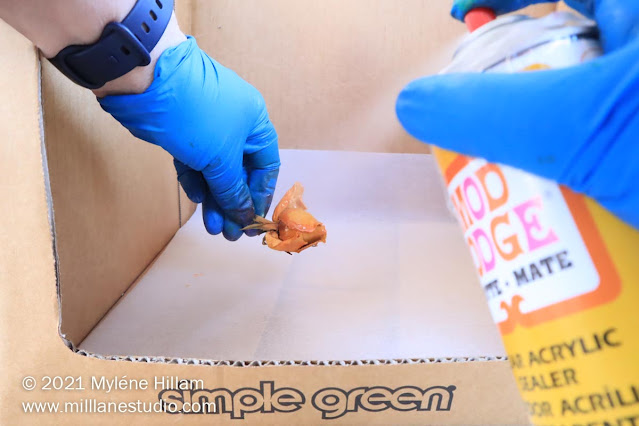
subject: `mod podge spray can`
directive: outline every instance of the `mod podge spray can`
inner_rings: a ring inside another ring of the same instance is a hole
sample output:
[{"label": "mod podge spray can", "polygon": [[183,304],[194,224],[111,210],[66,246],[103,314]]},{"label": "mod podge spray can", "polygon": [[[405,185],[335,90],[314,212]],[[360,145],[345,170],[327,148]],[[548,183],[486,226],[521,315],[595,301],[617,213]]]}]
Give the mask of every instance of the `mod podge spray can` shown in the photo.
[{"label": "mod podge spray can", "polygon": [[[451,205],[461,224],[494,319],[501,333],[519,389],[528,406],[532,422],[539,425],[639,426],[639,231],[624,223],[590,199],[556,183],[513,168],[433,148],[446,183]],[[593,22],[568,13],[556,13],[540,19],[518,16],[502,17],[487,24],[468,36],[458,50],[452,63],[444,72],[493,72],[512,73],[572,66],[602,55],[597,28]],[[503,144],[517,144],[515,139]]]}]

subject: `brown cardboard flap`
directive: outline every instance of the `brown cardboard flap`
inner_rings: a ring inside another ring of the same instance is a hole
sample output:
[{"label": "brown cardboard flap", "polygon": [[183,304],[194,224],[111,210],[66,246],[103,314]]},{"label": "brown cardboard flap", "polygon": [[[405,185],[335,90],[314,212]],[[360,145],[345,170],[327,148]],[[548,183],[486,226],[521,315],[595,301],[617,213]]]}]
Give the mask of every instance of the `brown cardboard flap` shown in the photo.
[{"label": "brown cardboard flap", "polygon": [[179,213],[176,177],[170,156],[159,148],[136,139],[113,119],[102,111],[91,92],[74,85],[63,76],[47,61],[42,62],[42,91],[46,142],[54,210],[62,310],[62,332],[70,340],[77,343],[87,334],[171,238],[179,226]]},{"label": "brown cardboard flap", "polygon": [[[63,346],[58,333],[58,316],[52,234],[48,216],[49,209],[47,199],[40,134],[40,114],[38,84],[38,62],[36,50],[30,42],[0,19],[0,91],[2,98],[0,105],[0,170],[2,174],[0,185],[0,324],[2,330],[2,341],[0,345],[0,374],[7,382],[6,391],[15,393],[21,379],[16,374],[20,362],[37,369],[37,365],[48,361],[45,348],[50,348],[56,344]],[[5,393],[0,398],[0,424],[14,424],[18,422],[7,420],[5,414],[11,409]]]},{"label": "brown cardboard flap", "polygon": [[[194,208],[180,193],[171,157],[161,149],[136,139],[100,108],[92,93],[71,83],[46,60],[42,64],[42,90],[45,139],[47,150],[55,219],[62,313],[61,332],[72,342],[79,343],[133,282],[171,238],[180,225],[181,205],[186,220]],[[180,2],[176,8],[188,30],[191,2]]]}]

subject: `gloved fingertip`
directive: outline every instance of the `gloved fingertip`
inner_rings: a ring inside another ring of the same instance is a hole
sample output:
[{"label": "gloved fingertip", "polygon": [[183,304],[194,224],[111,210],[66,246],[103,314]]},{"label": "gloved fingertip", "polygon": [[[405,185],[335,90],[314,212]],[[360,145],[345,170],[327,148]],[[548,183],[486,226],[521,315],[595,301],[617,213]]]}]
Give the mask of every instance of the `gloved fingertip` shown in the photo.
[{"label": "gloved fingertip", "polygon": [[273,195],[272,193],[267,195],[260,199],[255,200],[256,212],[257,217],[258,216],[265,217],[270,209],[271,204],[272,204]]},{"label": "gloved fingertip", "polygon": [[207,191],[207,185],[201,173],[192,169],[179,161],[174,159],[174,163],[177,173],[177,177],[179,182],[187,196],[191,201],[197,204],[201,203],[204,201]]},{"label": "gloved fingertip", "polygon": [[252,170],[249,174],[249,187],[256,215],[259,216],[265,217],[270,207],[277,182],[279,171],[278,167],[274,169],[266,170]]},{"label": "gloved fingertip", "polygon": [[211,196],[206,196],[204,199],[202,212],[203,216],[203,221],[206,229],[209,234],[215,235],[219,235],[223,231],[224,225],[224,219],[221,211]]},{"label": "gloved fingertip", "polygon": [[[187,194],[187,198],[189,198],[193,203],[198,204],[202,203],[204,198],[202,195],[198,194],[193,195],[189,196],[188,192]],[[186,194],[186,191],[185,192]]]},{"label": "gloved fingertip", "polygon": [[[209,194],[211,194],[220,210],[224,212],[225,217],[238,224],[242,227],[247,226],[252,224],[255,216],[255,211],[248,186],[241,178],[242,172],[238,170],[236,179],[229,177],[235,181],[231,186],[223,180],[228,180],[229,176],[218,177],[211,179],[206,178],[209,189]],[[220,191],[219,187],[230,187],[229,189]]]},{"label": "gloved fingertip", "polygon": [[180,182],[185,193],[190,200],[194,203],[199,204],[203,202],[205,197],[205,191],[197,187],[191,187]]},{"label": "gloved fingertip", "polygon": [[455,3],[452,8],[451,11],[451,16],[456,19],[460,21],[463,21],[467,12],[467,10],[461,7],[459,3]]},{"label": "gloved fingertip", "polygon": [[[399,121],[408,133],[419,138],[415,128],[423,126],[415,126],[426,118],[423,114],[422,110],[426,102],[429,102],[428,98],[430,90],[429,85],[423,81],[428,79],[426,79],[419,79],[408,84],[400,93],[396,102],[396,114]],[[415,99],[419,92],[419,99]]]},{"label": "gloved fingertip", "polygon": [[240,239],[244,232],[240,229],[243,227],[239,225],[231,220],[227,217],[224,222],[223,230],[223,234],[225,238],[229,241],[236,241]]},{"label": "gloved fingertip", "polygon": [[451,130],[458,130],[455,126],[461,127],[466,131],[472,131],[472,126],[467,125],[478,115],[478,109],[487,103],[486,98],[490,93],[487,88],[482,87],[482,82],[487,81],[489,77],[461,74],[451,74],[447,75],[425,77],[414,81],[405,87],[398,97],[396,104],[396,111],[398,119],[407,132],[421,141],[437,144],[445,144],[451,140]]},{"label": "gloved fingertip", "polygon": [[204,220],[205,228],[209,234],[214,235],[218,235],[222,233],[223,227],[223,221],[222,217],[214,214],[204,214]]}]

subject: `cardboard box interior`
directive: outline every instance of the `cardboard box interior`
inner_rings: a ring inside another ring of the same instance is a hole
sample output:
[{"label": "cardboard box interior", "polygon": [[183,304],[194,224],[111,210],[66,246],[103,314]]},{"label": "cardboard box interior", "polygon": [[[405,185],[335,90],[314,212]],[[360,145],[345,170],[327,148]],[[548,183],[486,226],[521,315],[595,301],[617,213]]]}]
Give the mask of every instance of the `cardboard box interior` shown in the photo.
[{"label": "cardboard box interior", "polygon": [[[351,153],[283,152],[283,158],[318,159],[319,166],[341,160],[345,174],[351,162],[363,173],[351,180],[365,179],[364,171],[385,183],[383,173],[364,169],[382,164],[404,170],[407,164],[425,180],[405,189],[378,193],[385,202],[400,193],[406,209],[387,211],[376,219],[400,220],[389,235],[369,228],[370,219],[359,223],[354,217],[376,211],[370,200],[376,186],[340,186],[339,182],[321,182],[322,169],[309,178],[309,204],[334,223],[327,245],[296,258],[278,257],[276,262],[318,269],[313,258],[330,260],[330,250],[363,250],[356,264],[379,261],[369,246],[340,245],[340,235],[367,234],[362,243],[391,243],[393,232],[403,232],[405,245],[383,249],[400,257],[410,271],[409,287],[378,286],[371,294],[360,281],[345,299],[315,287],[305,295],[305,306],[294,297],[279,306],[273,298],[287,297],[287,293],[269,292],[269,313],[283,306],[289,310],[251,337],[250,347],[228,333],[206,343],[219,352],[198,352],[203,346],[195,339],[187,345],[164,345],[175,353],[148,353],[141,347],[129,355],[181,357],[158,362],[181,364],[184,357],[202,357],[210,360],[295,359],[383,358],[420,358],[422,365],[429,357],[504,355],[472,274],[472,263],[445,207],[425,146],[408,138],[394,118],[394,99],[401,87],[413,78],[438,71],[448,60],[465,28],[447,18],[449,4],[436,0],[380,0],[322,1],[254,0],[206,2],[193,0],[176,2],[182,28],[196,36],[200,45],[224,64],[232,68],[263,92],[284,149],[347,151]],[[205,237],[196,217],[171,241],[195,210],[177,184],[169,154],[136,140],[100,109],[91,94],[67,82],[47,61],[38,61],[34,47],[2,22],[0,40],[1,90],[9,101],[2,108],[1,130],[9,142],[3,144],[0,162],[7,175],[0,188],[7,202],[2,209],[2,281],[6,283],[1,298],[6,340],[2,356],[42,371],[72,355],[60,342],[59,331],[71,345],[80,346],[87,336],[110,323],[98,324],[113,307],[113,313],[130,303],[129,315],[151,305],[153,262],[166,247],[168,263],[186,260],[193,236],[201,250],[193,259],[207,263],[206,251],[223,251],[224,240]],[[315,378],[354,385],[376,375],[398,384],[396,377],[458,378],[460,387],[489,386],[505,398],[456,417],[433,417],[439,422],[471,420],[520,422],[526,418],[506,363],[468,363],[418,370],[419,365],[372,366],[334,375],[327,370]],[[383,318],[400,320],[385,326],[383,339],[371,339],[368,351],[356,341],[373,328],[363,320],[351,327],[338,321],[331,323],[342,335],[331,341],[332,329],[319,332],[315,342],[309,334],[313,318],[330,320],[335,309],[343,314],[358,294],[357,303],[372,318],[377,306],[390,307]],[[165,281],[173,297],[181,293],[169,314],[177,320],[190,309],[190,283]],[[99,360],[73,361],[79,371],[106,371],[119,374],[130,367]],[[253,372],[201,371],[210,380],[227,378],[229,384],[253,383]],[[413,299],[411,291],[419,287],[417,266],[433,267],[436,285]],[[314,369],[296,373],[281,369],[271,377],[284,377],[302,389],[313,381]],[[284,163],[282,187],[312,169],[312,163]],[[332,188],[337,188],[344,205],[358,206],[340,218],[340,209],[328,210]],[[217,329],[244,332],[235,322],[232,304]],[[105,332],[101,345],[85,341],[101,354],[119,354]],[[9,370],[16,362],[0,365],[4,376],[16,381],[27,372]],[[420,263],[415,251],[402,251],[420,244],[433,261]],[[268,252],[252,240],[251,256],[286,256]],[[460,393],[459,401],[490,400],[469,390]],[[205,334],[218,311],[211,309],[197,338]],[[262,300],[259,292],[242,307],[250,313]],[[304,310],[319,303],[325,317],[311,317]],[[299,316],[303,326],[281,330],[281,325]],[[344,351],[322,352],[329,344],[345,344]],[[408,175],[396,174],[391,182],[405,184]],[[547,5],[536,7],[534,13],[546,13],[554,7]],[[150,365],[130,368],[136,371],[157,371]],[[398,290],[406,305],[393,305]],[[4,409],[14,402],[13,396],[2,398]],[[345,191],[362,189],[351,201]],[[433,311],[420,313],[422,299]],[[148,351],[162,350],[162,346],[153,346],[148,336]],[[412,234],[411,225],[419,228],[419,242]],[[446,277],[454,269],[456,280],[451,284]],[[232,344],[228,353],[220,350],[222,343]],[[356,271],[344,263],[338,271]],[[213,288],[219,290],[225,282],[215,280]],[[227,255],[250,243],[245,240]],[[406,342],[427,337],[413,346]],[[56,282],[59,300],[53,297]],[[285,356],[288,342],[292,356]]]},{"label": "cardboard box interior", "polygon": [[113,355],[155,355],[223,360],[341,360],[503,356],[505,352],[486,307],[484,296],[455,220],[447,210],[436,166],[430,155],[293,150],[282,150],[282,168],[276,199],[299,179],[306,187],[305,203],[328,228],[328,243],[293,256],[267,249],[258,239],[244,238],[233,244],[206,234],[199,211],[177,234],[145,274],[78,347],[89,352]]},{"label": "cardboard box interior", "polygon": [[[441,1],[411,0],[399,6],[392,0],[353,0],[345,3],[337,0],[316,3],[279,0],[266,2],[250,1],[222,1],[214,3],[178,2],[176,8],[183,31],[194,34],[202,48],[233,69],[263,92],[280,138],[280,147],[289,148],[392,153],[427,153],[429,148],[406,135],[394,116],[394,100],[404,84],[420,76],[436,73],[448,62],[465,31],[464,26],[446,18],[449,5]],[[54,211],[61,305],[61,334],[78,346],[166,245],[194,209],[177,185],[170,155],[155,147],[136,140],[99,108],[91,93],[71,84],[46,61],[42,61],[42,93],[44,126]],[[440,195],[429,202],[442,205],[444,201],[436,182],[424,183],[420,190]],[[476,284],[470,272],[451,280]],[[471,262],[459,244],[459,263]],[[499,349],[485,355],[501,355],[503,350]],[[455,240],[455,231],[451,229],[451,240]],[[426,243],[432,236],[422,235]],[[551,6],[538,8],[541,13]],[[214,249],[226,250],[224,244]]]}]

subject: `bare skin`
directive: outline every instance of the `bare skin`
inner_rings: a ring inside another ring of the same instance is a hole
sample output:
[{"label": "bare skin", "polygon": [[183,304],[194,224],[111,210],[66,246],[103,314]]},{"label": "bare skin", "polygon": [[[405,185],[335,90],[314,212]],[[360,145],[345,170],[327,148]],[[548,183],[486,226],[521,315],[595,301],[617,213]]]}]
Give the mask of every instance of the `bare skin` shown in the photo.
[{"label": "bare skin", "polygon": [[[47,58],[53,57],[66,46],[74,44],[91,44],[98,40],[104,27],[110,22],[121,22],[135,4],[136,0],[112,0],[106,1],[84,0],[61,0],[57,1],[45,0],[0,0],[0,17],[6,22],[33,42]],[[167,49],[187,40],[179,27],[174,13],[162,37],[151,53],[151,63],[143,67],[138,67],[123,76],[108,83],[102,87],[93,91],[97,97],[101,97],[112,94],[141,93],[148,88],[153,80],[153,71],[158,58]]]}]

